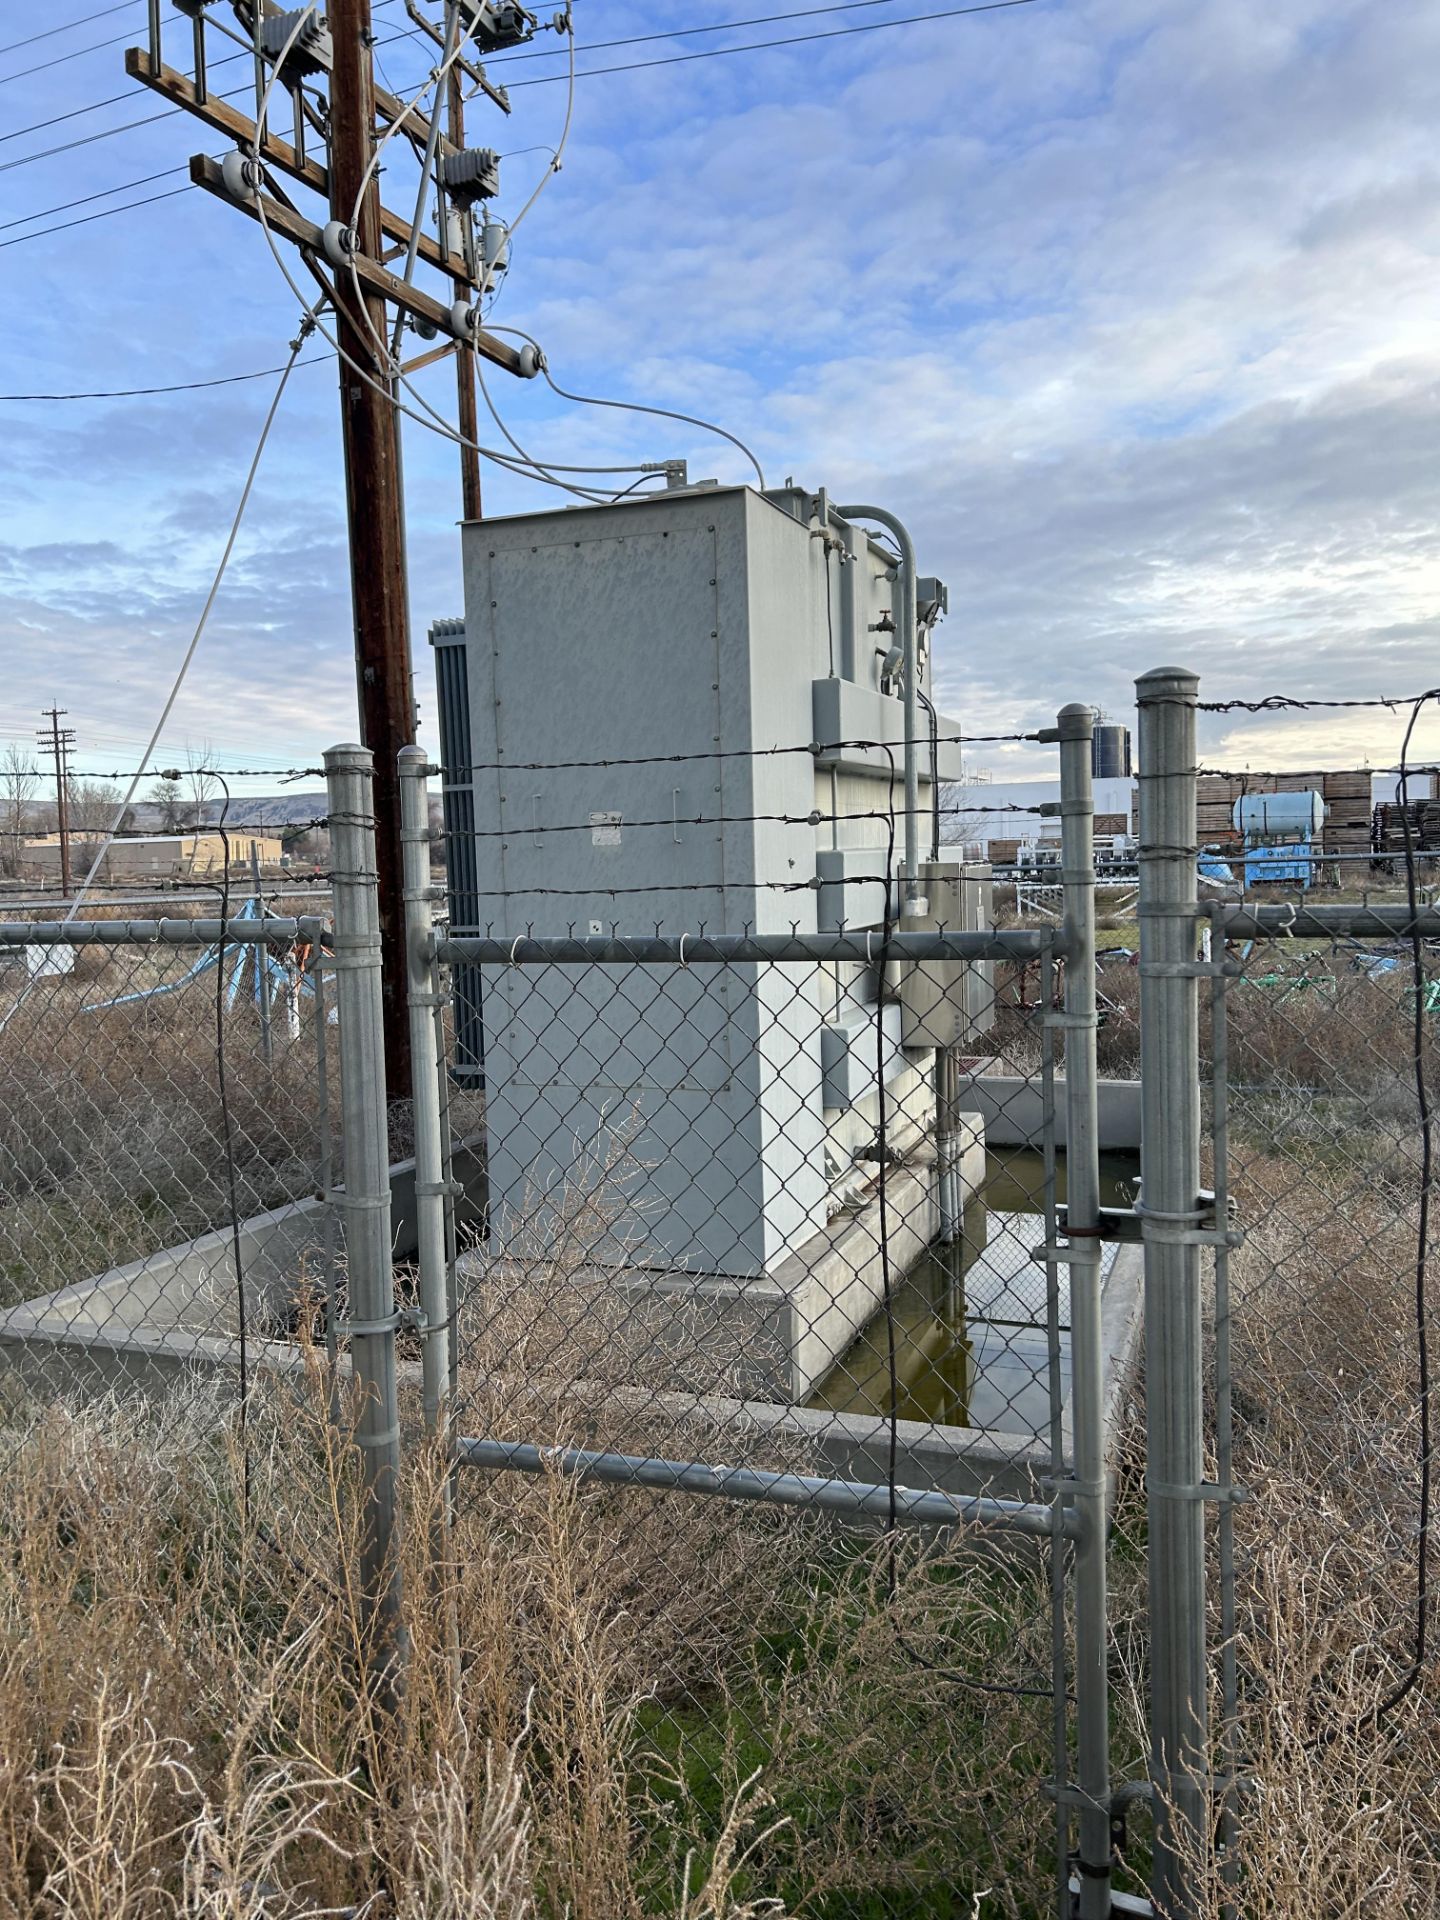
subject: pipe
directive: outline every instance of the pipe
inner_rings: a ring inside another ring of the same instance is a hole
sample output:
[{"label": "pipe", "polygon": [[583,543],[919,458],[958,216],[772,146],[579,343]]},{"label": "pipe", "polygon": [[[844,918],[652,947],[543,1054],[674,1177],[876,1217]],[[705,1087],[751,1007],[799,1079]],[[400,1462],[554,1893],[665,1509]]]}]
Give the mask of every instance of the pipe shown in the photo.
[{"label": "pipe", "polygon": [[1079,1819],[1079,1920],[1104,1920],[1111,1913],[1109,1807],[1110,1802],[1107,1598],[1107,1496],[1105,1450],[1096,1031],[1095,888],[1093,840],[1092,740],[1095,714],[1090,707],[1072,703],[1058,713],[1056,731],[1060,749],[1062,883],[1070,956],[1065,967],[1066,1257],[1069,1265],[1073,1430],[1070,1502],[1082,1525],[1075,1558],[1075,1669],[1077,1782],[1081,1796]]},{"label": "pipe", "polygon": [[1196,675],[1178,668],[1161,668],[1137,679],[1140,821],[1140,1013],[1148,1524],[1147,1557],[1150,1660],[1150,1773],[1157,1808],[1151,1890],[1155,1911],[1170,1920],[1196,1920],[1202,1910],[1213,1817],[1210,1789],[1204,1416],[1205,1364],[1199,1234],[1201,1224],[1196,865]]},{"label": "pipe", "polygon": [[314,944],[328,934],[328,922],[321,917],[310,916],[293,919],[175,919],[92,922],[0,922],[0,947],[159,944],[180,947],[215,945],[222,937],[226,944],[249,944],[282,947],[294,944]]},{"label": "pipe", "polygon": [[360,1456],[359,1566],[360,1623],[371,1700],[389,1708],[403,1687],[405,1651],[399,1500],[401,1464],[395,1334],[398,1321],[394,1300],[381,954],[371,750],[346,744],[325,751],[334,872],[336,986],[344,1193],[336,1199],[344,1213],[352,1363],[359,1392],[354,1441]]},{"label": "pipe", "polygon": [[407,973],[407,1007],[411,1040],[419,1301],[424,1319],[422,1355],[423,1407],[427,1433],[437,1436],[444,1425],[450,1378],[448,1284],[444,1153],[441,1126],[440,1062],[436,1054],[434,1009],[442,1003],[436,965],[426,952],[431,932],[430,847],[427,755],[413,744],[400,750],[398,761]]},{"label": "pipe", "polygon": [[[461,965],[722,964],[781,961],[879,962],[879,934],[862,931],[848,933],[583,937],[579,936],[498,938],[465,934],[437,937],[431,952],[441,962]],[[977,961],[989,959],[1034,960],[1048,953],[1066,954],[1064,934],[1007,927],[967,932],[899,932],[890,934],[884,950],[889,961]]]},{"label": "pipe", "polygon": [[[888,1520],[892,1492],[888,1485],[596,1451],[462,1437],[455,1440],[455,1461],[458,1466],[542,1474],[552,1469],[582,1479],[828,1511],[852,1518],[871,1517]],[[899,1487],[894,1489],[895,1519],[899,1524],[944,1526],[976,1525],[1053,1538],[1055,1514],[1051,1505]],[[1061,1533],[1074,1539],[1078,1526],[1068,1513]]]},{"label": "pipe", "polygon": [[901,554],[902,607],[902,642],[905,676],[904,699],[904,877],[906,897],[903,910],[907,915],[925,912],[925,904],[919,893],[918,642],[916,603],[916,562],[913,542],[903,523],[886,509],[868,505],[850,505],[831,508],[831,512],[845,520],[866,519],[878,522],[894,534]]}]

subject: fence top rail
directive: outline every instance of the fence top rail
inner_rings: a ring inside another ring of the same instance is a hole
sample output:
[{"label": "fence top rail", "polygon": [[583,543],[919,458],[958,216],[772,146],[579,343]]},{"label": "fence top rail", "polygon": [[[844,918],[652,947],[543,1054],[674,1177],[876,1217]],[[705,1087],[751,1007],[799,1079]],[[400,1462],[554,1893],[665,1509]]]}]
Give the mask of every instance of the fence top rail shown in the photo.
[{"label": "fence top rail", "polygon": [[706,935],[520,936],[505,938],[456,933],[435,938],[433,956],[443,963],[475,965],[702,964],[785,961],[828,961],[1032,959],[1064,951],[1064,940],[1056,930],[1004,929],[970,932],[891,932],[888,937],[879,929],[844,932],[748,935]]},{"label": "fence top rail", "polygon": [[97,921],[52,921],[0,922],[0,948],[106,945],[164,945],[176,947],[204,947],[220,942],[282,946],[317,943],[328,931],[328,922],[318,915],[297,918],[159,919]]},{"label": "fence top rail", "polygon": [[1372,905],[1359,904],[1305,905],[1298,903],[1247,904],[1243,903],[1201,903],[1196,912],[1202,918],[1218,913],[1220,929],[1226,938],[1328,938],[1340,936],[1402,938],[1418,934],[1425,939],[1440,938],[1440,906],[1425,907],[1413,915],[1406,904]]}]

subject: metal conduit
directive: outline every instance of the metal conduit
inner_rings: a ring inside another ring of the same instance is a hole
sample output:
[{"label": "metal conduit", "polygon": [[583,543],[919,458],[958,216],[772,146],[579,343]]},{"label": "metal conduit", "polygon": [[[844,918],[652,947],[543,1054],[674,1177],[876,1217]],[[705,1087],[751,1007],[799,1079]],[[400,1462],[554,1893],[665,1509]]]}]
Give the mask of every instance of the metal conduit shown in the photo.
[{"label": "metal conduit", "polygon": [[[465,965],[556,964],[574,965],[651,963],[679,965],[811,960],[879,963],[881,942],[878,932],[717,936],[518,937],[509,939],[463,934],[436,937],[432,956],[441,961]],[[1039,959],[1044,952],[1065,953],[1064,933],[1006,928],[974,932],[898,932],[890,935],[884,951],[890,961],[930,960]]]},{"label": "metal conduit", "polygon": [[280,946],[318,942],[329,930],[325,918],[308,916],[299,918],[233,919],[175,919],[87,922],[0,922],[0,947],[162,944],[176,947],[207,946],[218,942]]},{"label": "metal conduit", "polygon": [[[845,1517],[889,1519],[891,1494],[889,1486],[745,1468],[474,1438],[456,1438],[454,1457],[457,1466],[541,1474],[554,1470],[583,1479],[832,1512]],[[1051,1505],[896,1487],[894,1514],[900,1524],[944,1526],[971,1525],[1052,1538],[1057,1527]],[[1074,1510],[1066,1510],[1060,1529],[1065,1538],[1077,1538],[1081,1523]]]}]

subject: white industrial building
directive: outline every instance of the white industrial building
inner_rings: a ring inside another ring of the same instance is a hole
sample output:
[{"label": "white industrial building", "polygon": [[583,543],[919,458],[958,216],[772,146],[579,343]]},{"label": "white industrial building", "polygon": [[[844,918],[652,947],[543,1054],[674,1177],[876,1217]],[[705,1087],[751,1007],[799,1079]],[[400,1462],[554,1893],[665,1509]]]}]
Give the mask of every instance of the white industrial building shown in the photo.
[{"label": "white industrial building", "polygon": [[[1012,864],[1019,848],[1035,845],[1058,848],[1060,831],[1059,815],[1041,816],[1034,809],[1060,800],[1058,779],[1023,781],[980,781],[946,786],[942,798],[942,841],[966,859],[989,861],[1000,866]],[[1112,851],[1123,856],[1136,831],[1138,784],[1133,777],[1098,778],[1093,782],[1097,855]]]}]

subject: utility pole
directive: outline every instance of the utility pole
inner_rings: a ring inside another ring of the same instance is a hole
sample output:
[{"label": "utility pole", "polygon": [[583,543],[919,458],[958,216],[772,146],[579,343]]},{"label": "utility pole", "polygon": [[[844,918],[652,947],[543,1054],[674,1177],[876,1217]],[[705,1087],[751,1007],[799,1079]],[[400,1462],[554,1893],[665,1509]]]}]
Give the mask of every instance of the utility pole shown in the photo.
[{"label": "utility pole", "polygon": [[[387,305],[379,294],[349,286],[337,275],[336,323],[361,741],[372,753],[387,1090],[391,1099],[409,1099],[412,1088],[397,755],[415,739],[415,709],[410,641],[399,417],[394,403],[390,370],[377,350],[387,337]],[[330,90],[329,202],[332,219],[354,229],[354,249],[372,260],[381,257],[379,169],[367,171],[374,149],[375,104],[370,0],[329,0],[328,20],[334,51]]]},{"label": "utility pole", "polygon": [[42,711],[42,716],[50,721],[49,729],[37,733],[37,739],[42,749],[50,754],[55,765],[57,820],[60,853],[61,897],[67,901],[71,894],[71,874],[68,802],[68,754],[75,740],[74,728],[60,728],[59,721],[68,710],[53,707]]},{"label": "utility pole", "polygon": [[[482,518],[481,466],[478,445],[478,410],[476,388],[476,372],[472,354],[456,353],[457,397],[457,424],[463,437],[459,449],[462,489],[462,516],[467,522]],[[448,137],[455,149],[464,149],[464,76],[458,61],[448,75]],[[454,282],[457,301],[467,299],[469,289],[462,274]]]},{"label": "utility pole", "polygon": [[[418,217],[432,183],[438,197],[446,166],[459,166],[452,198],[467,224],[474,200],[495,192],[492,154],[462,152],[464,80],[507,115],[510,99],[473,61],[458,57],[447,67],[445,94],[426,112],[375,84],[370,0],[331,0],[325,14],[304,19],[272,0],[239,0],[237,10],[256,41],[256,108],[267,84],[290,97],[296,120],[293,140],[278,134],[272,112],[263,128],[229,99],[210,91],[205,75],[206,8],[183,0],[185,44],[195,50],[193,79],[164,61],[162,7],[151,0],[146,46],[125,51],[126,73],[234,144],[222,165],[203,153],[190,158],[191,181],[265,227],[270,245],[291,245],[322,290],[309,319],[329,306],[338,354],[361,738],[372,754],[388,1087],[391,1099],[411,1093],[397,755],[415,736],[399,423],[400,379],[450,352],[458,359],[459,430],[465,442],[477,439],[473,355],[520,378],[534,378],[544,361],[536,349],[512,347],[482,326],[479,299],[490,282],[471,245],[422,231]],[[498,50],[534,38],[539,22],[523,6],[465,0],[465,40],[472,54]],[[365,177],[377,145],[377,124],[398,137],[386,157],[396,161],[408,149],[422,166],[421,198],[415,214],[402,215],[382,203],[378,168]],[[387,307],[408,319],[423,339],[442,343],[404,364],[399,360],[400,324],[390,347]],[[480,514],[479,452],[461,444],[464,516]],[[279,184],[278,175],[323,198],[329,221],[317,224]],[[443,51],[448,37],[424,17],[419,0],[406,0],[410,16]],[[424,289],[413,275],[420,268],[440,274],[444,299]],[[325,143],[325,164],[305,150],[307,125]],[[456,137],[439,135],[443,104]],[[390,266],[404,255],[404,274]]]}]

